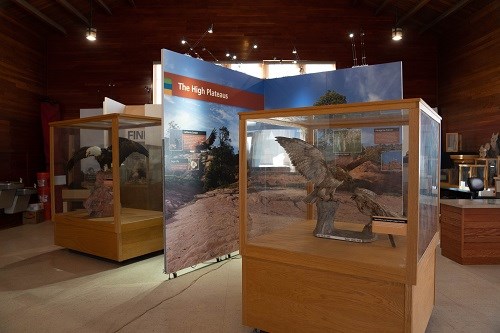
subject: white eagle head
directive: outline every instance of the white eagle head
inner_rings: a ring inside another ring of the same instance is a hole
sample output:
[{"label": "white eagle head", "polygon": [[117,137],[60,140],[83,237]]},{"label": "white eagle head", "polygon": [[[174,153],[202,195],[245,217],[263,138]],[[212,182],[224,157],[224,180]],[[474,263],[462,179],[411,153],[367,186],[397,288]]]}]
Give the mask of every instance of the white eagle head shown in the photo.
[{"label": "white eagle head", "polygon": [[101,154],[101,148],[100,148],[96,146],[91,146],[93,147],[89,147],[86,151],[86,157],[93,156],[100,156]]}]

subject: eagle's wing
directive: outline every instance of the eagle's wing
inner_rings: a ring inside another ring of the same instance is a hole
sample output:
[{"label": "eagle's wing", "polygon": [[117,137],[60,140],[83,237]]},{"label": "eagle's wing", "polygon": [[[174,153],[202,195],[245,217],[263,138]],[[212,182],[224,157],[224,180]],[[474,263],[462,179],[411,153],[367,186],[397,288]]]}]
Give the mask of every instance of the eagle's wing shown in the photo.
[{"label": "eagle's wing", "polygon": [[[119,137],[119,154],[120,152],[119,161],[120,165],[122,164],[129,155],[135,152],[137,152],[149,158],[149,154],[147,149],[143,146],[137,142],[121,137]],[[109,149],[112,151],[112,147],[110,145]]]},{"label": "eagle's wing", "polygon": [[317,185],[321,183],[326,177],[331,175],[325,160],[321,151],[314,146],[300,139],[296,138],[278,137],[275,139],[286,151],[293,165],[296,167],[300,174],[304,176],[307,180],[312,181]]},{"label": "eagle's wing", "polygon": [[86,147],[82,147],[76,151],[75,151],[73,155],[67,163],[66,168],[67,171],[70,171],[74,166],[77,162],[87,157],[86,154],[87,149],[91,147],[88,146],[84,146]]}]

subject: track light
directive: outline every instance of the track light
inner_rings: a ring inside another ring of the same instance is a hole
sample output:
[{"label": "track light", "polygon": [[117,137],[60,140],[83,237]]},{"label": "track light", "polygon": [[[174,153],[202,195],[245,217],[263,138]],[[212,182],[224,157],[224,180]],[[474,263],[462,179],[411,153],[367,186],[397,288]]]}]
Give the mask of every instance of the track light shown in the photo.
[{"label": "track light", "polygon": [[210,24],[212,25],[208,28],[207,32],[211,34],[212,32],[213,34],[213,24]]},{"label": "track light", "polygon": [[297,54],[297,51],[295,47],[292,52],[293,54]]},{"label": "track light", "polygon": [[255,43],[253,46],[253,49],[257,49],[258,47],[257,43],[256,45]]},{"label": "track light", "polygon": [[392,28],[392,40],[397,41],[401,40],[403,37],[403,33],[402,28],[397,27],[393,27],[395,28]]},{"label": "track light", "polygon": [[209,50],[204,47],[203,46],[202,51],[204,51],[210,54],[213,59],[217,62],[219,61]]}]

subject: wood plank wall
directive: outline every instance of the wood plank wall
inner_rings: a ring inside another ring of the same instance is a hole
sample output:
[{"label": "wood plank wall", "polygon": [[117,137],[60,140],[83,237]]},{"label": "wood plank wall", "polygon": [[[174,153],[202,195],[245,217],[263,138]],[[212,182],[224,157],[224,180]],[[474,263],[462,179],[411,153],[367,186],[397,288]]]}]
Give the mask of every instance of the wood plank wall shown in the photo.
[{"label": "wood plank wall", "polygon": [[[9,136],[0,145],[0,178],[34,180],[36,171],[44,170],[44,162],[39,111],[41,98],[46,95],[59,102],[64,119],[79,117],[79,108],[101,107],[104,97],[109,97],[126,104],[142,104],[151,102],[151,95],[145,89],[152,81],[152,63],[160,60],[160,48],[166,48],[182,53],[186,51],[179,42],[183,36],[195,41],[211,22],[215,23],[215,33],[204,41],[204,46],[222,60],[229,47],[237,47],[242,60],[292,59],[291,51],[295,45],[302,60],[336,60],[338,69],[351,67],[353,63],[348,32],[362,27],[366,34],[366,52],[368,65],[403,60],[404,98],[421,97],[432,106],[437,106],[443,118],[443,132],[459,132],[464,136],[464,150],[475,150],[491,136],[491,132],[499,130],[499,53],[498,2],[494,2],[479,15],[470,19],[470,28],[440,39],[440,49],[432,34],[406,31],[404,40],[397,44],[390,40],[390,30],[393,20],[392,16],[374,16],[372,9],[346,4],[330,11],[300,3],[285,6],[278,1],[240,8],[235,4],[193,6],[182,2],[157,7],[123,6],[110,15],[98,12],[93,19],[98,29],[98,42],[90,43],[84,39],[85,26],[68,30],[65,36],[44,26],[35,19],[18,22],[0,9],[0,41],[0,134]],[[283,38],[267,37],[267,30],[260,27],[251,35],[246,35],[255,20],[265,21],[270,28],[279,30]],[[234,44],[245,35],[249,42],[259,42],[259,50],[249,54],[243,46]],[[205,53],[204,58],[210,62],[210,56]],[[338,31],[346,32],[339,36]]]},{"label": "wood plank wall", "polygon": [[462,136],[462,151],[478,152],[480,146],[490,141],[491,135],[500,131],[500,2],[492,1],[490,5],[470,19],[469,24],[464,24],[465,29],[456,32],[451,36],[446,36],[440,41],[439,56],[439,112],[443,118],[442,128],[443,138],[446,132],[459,132]]},{"label": "wood plank wall", "polygon": [[38,25],[26,25],[17,21],[0,10],[0,73],[0,181],[23,179],[25,186],[32,186],[36,179],[36,172],[45,170],[44,161],[39,102],[41,97],[45,95],[46,83],[46,57],[45,38],[37,32]]}]

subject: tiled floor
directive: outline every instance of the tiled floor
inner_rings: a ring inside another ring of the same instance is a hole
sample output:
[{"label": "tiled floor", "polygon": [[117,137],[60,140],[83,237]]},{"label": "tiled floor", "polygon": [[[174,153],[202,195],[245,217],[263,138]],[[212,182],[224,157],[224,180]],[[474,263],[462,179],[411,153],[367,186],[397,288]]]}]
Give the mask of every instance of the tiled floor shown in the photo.
[{"label": "tiled floor", "polygon": [[[40,224],[26,225],[0,230],[0,332],[164,332],[223,333],[252,332],[252,328],[241,326],[241,261],[238,257],[226,260],[171,280],[163,273],[163,257],[161,253],[143,259],[120,264],[66,250],[53,245],[53,224],[49,221]],[[463,266],[438,255],[437,266],[436,305],[426,332],[436,333],[459,332],[476,333],[500,333],[500,266]]]}]

